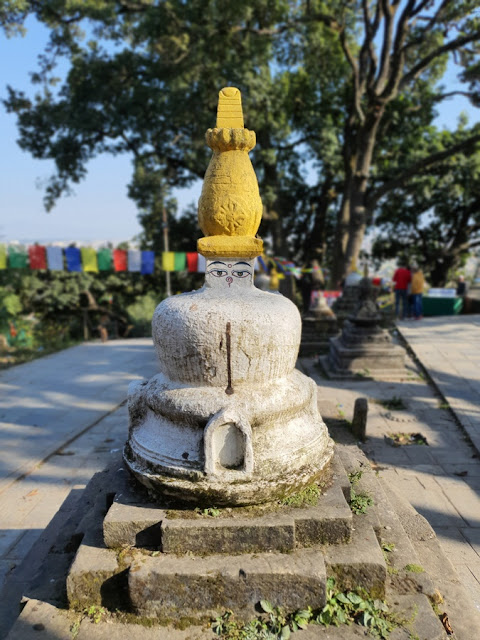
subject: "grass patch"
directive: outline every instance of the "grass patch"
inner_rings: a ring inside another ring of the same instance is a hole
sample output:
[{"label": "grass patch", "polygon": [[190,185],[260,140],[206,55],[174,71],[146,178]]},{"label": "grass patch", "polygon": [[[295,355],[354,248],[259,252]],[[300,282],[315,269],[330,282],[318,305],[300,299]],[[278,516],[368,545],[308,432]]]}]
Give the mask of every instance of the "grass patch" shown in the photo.
[{"label": "grass patch", "polygon": [[389,410],[406,410],[407,408],[403,400],[400,396],[395,396],[385,399],[377,399],[373,401]]}]

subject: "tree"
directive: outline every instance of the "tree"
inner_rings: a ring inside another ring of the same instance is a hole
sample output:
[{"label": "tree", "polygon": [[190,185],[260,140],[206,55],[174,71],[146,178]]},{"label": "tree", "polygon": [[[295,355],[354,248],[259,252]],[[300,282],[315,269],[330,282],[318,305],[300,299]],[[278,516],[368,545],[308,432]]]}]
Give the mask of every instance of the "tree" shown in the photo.
[{"label": "tree", "polygon": [[[480,132],[475,128],[459,143],[440,151],[425,148],[421,156],[410,155],[394,176],[383,177],[379,171],[388,141],[388,131],[399,117],[406,101],[416,108],[430,110],[443,99],[453,94],[437,86],[445,70],[449,56],[455,56],[460,63],[466,65],[477,59],[480,36],[480,21],[473,11],[480,6],[476,0],[404,0],[360,0],[356,2],[334,2],[309,2],[305,15],[308,30],[322,24],[336,35],[350,69],[350,79],[346,88],[342,130],[339,134],[343,161],[342,201],[337,213],[334,266],[334,280],[341,280],[353,259],[358,256],[366,229],[378,204],[395,188],[406,185],[418,173],[428,171],[438,162],[460,151],[474,152],[480,140]],[[311,76],[315,67],[310,66],[308,71]]]},{"label": "tree", "polygon": [[[408,190],[400,188],[394,190],[383,202],[375,218],[375,225],[379,232],[372,249],[373,256],[378,259],[402,256],[422,266],[429,282],[434,286],[444,286],[447,281],[462,264],[473,248],[480,246],[480,152],[468,156],[462,153],[458,153],[437,164],[428,175],[417,174],[410,182]],[[456,133],[432,131],[429,143],[440,151],[461,143],[468,134],[464,119]]]},{"label": "tree", "polygon": [[[210,154],[203,142],[204,131],[213,124],[217,91],[223,85],[234,84],[243,91],[248,128],[256,129],[258,144],[253,157],[266,210],[261,232],[270,235],[275,253],[296,252],[301,259],[324,254],[330,232],[335,228],[331,259],[335,283],[342,279],[359,252],[366,229],[376,210],[394,189],[405,188],[420,171],[422,175],[456,153],[474,153],[480,140],[479,127],[472,127],[460,141],[442,149],[416,144],[424,128],[431,126],[437,104],[450,95],[440,84],[449,58],[458,62],[468,97],[477,98],[476,80],[480,24],[476,13],[480,0],[312,0],[302,3],[286,0],[253,0],[247,4],[225,0],[168,0],[54,0],[22,2],[11,0],[12,13],[3,17],[3,23],[18,28],[26,12],[32,12],[51,29],[51,42],[33,79],[43,90],[33,100],[10,88],[6,108],[18,115],[21,146],[40,158],[54,158],[57,170],[45,193],[47,209],[73,184],[84,177],[89,159],[99,153],[132,153],[135,171],[130,190],[135,199],[152,176],[166,198],[170,186],[186,186],[203,175]],[[64,55],[72,64],[67,78],[59,88],[55,84],[55,58]],[[88,36],[82,39],[80,27],[86,25]],[[403,135],[415,144],[405,145]]]}]

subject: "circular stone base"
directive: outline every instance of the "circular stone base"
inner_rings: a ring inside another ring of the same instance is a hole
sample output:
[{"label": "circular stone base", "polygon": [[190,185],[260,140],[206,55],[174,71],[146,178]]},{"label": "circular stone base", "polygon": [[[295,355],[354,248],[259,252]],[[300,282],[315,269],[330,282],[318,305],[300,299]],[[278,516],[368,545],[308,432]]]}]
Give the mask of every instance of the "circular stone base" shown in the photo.
[{"label": "circular stone base", "polygon": [[299,490],[324,476],[324,471],[333,454],[333,443],[318,412],[316,384],[296,370],[287,378],[275,382],[262,389],[240,388],[228,397],[222,388],[179,387],[160,373],[147,383],[132,383],[129,394],[130,432],[124,455],[126,464],[140,482],[153,491],[188,503],[224,506],[257,504],[275,499]]}]

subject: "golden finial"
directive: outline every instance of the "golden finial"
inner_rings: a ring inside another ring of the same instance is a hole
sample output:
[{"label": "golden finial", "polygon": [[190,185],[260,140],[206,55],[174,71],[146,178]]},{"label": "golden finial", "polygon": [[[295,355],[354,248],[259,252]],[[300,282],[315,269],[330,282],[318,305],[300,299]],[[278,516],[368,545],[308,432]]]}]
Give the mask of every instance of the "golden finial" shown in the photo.
[{"label": "golden finial", "polygon": [[256,141],[254,132],[244,128],[244,123],[240,91],[232,86],[220,90],[217,114],[217,127],[206,132],[206,142],[214,152],[205,176],[198,212],[199,224],[206,237],[200,239],[197,244],[198,252],[208,258],[217,257],[238,257],[253,258],[263,253],[263,242],[255,236],[259,226],[263,208],[259,193],[258,184],[248,153],[255,145]]}]

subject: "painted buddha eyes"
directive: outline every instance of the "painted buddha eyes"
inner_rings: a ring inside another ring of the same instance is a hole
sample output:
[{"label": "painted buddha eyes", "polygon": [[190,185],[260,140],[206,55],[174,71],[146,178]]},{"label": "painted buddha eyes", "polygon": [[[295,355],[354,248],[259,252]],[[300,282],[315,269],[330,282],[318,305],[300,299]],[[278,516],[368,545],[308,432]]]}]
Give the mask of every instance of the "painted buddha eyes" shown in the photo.
[{"label": "painted buddha eyes", "polygon": [[210,269],[212,270],[208,271],[208,274],[213,276],[216,277],[222,277],[226,276],[228,272],[226,270],[218,269]]},{"label": "painted buddha eyes", "polygon": [[[208,275],[211,275],[217,278],[222,278],[228,275],[231,268],[230,275],[237,278],[245,278],[251,275],[250,265],[248,263],[242,262],[234,264],[228,264],[218,261],[216,261],[210,265],[210,268],[207,272]],[[241,265],[245,265],[249,269],[241,268],[237,268]],[[227,281],[230,280],[229,285],[232,280],[230,277]]]}]

